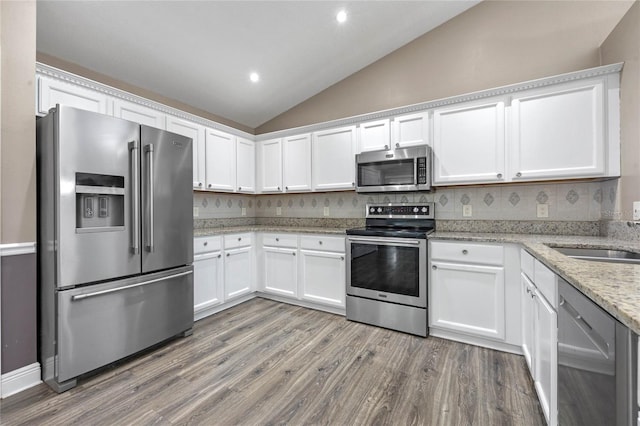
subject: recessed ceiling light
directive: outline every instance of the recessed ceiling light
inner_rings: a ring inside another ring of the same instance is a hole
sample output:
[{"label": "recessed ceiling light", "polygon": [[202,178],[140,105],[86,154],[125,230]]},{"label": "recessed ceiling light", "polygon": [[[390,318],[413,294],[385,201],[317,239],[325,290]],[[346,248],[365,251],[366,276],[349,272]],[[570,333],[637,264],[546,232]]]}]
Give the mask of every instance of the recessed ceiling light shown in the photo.
[{"label": "recessed ceiling light", "polygon": [[260,79],[260,77],[258,73],[254,72],[252,72],[249,77],[251,82],[257,83]]},{"label": "recessed ceiling light", "polygon": [[340,23],[344,23],[347,19],[347,14],[345,10],[341,10],[337,13],[336,18],[336,20]]}]

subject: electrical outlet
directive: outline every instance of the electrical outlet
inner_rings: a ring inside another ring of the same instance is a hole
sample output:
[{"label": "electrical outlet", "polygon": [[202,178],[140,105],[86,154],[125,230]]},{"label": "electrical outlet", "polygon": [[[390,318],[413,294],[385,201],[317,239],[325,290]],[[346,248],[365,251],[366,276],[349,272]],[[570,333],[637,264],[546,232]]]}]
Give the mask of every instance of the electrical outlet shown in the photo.
[{"label": "electrical outlet", "polygon": [[549,217],[549,215],[548,204],[537,204],[537,217],[540,218],[545,218]]},{"label": "electrical outlet", "polygon": [[197,207],[193,207],[193,215],[194,217],[198,217],[199,215],[199,208]]},{"label": "electrical outlet", "polygon": [[471,217],[472,215],[472,205],[463,205],[463,217]]},{"label": "electrical outlet", "polygon": [[633,202],[633,220],[636,221],[640,221],[640,201],[637,201]]},{"label": "electrical outlet", "polygon": [[277,216],[281,216],[282,214],[282,207],[278,207],[280,206],[276,207],[276,214]]},{"label": "electrical outlet", "polygon": [[324,207],[324,216],[329,216],[330,214],[330,208],[328,207]]},{"label": "electrical outlet", "polygon": [[246,216],[246,207],[242,207],[241,210],[241,214],[242,216]]}]

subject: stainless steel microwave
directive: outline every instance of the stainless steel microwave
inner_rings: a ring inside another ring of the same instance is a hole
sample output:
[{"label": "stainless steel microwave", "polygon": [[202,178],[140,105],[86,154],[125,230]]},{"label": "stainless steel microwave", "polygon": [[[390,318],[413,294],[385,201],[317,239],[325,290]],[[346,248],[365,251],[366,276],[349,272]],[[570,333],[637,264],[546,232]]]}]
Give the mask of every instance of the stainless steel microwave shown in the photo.
[{"label": "stainless steel microwave", "polygon": [[356,155],[356,192],[376,192],[429,191],[431,187],[431,150],[429,146],[420,146],[381,151],[364,152]]}]

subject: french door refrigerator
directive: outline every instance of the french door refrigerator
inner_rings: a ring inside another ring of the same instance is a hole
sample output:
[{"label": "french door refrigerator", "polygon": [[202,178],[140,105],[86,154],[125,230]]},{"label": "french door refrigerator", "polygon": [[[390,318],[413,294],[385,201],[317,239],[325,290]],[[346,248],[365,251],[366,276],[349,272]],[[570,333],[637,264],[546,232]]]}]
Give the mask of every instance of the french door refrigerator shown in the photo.
[{"label": "french door refrigerator", "polygon": [[193,245],[192,140],[183,136],[116,118],[59,105],[37,121],[38,203],[38,261],[40,342],[39,351],[44,381],[59,393],[76,386],[77,377],[177,335],[190,335],[193,324]]}]

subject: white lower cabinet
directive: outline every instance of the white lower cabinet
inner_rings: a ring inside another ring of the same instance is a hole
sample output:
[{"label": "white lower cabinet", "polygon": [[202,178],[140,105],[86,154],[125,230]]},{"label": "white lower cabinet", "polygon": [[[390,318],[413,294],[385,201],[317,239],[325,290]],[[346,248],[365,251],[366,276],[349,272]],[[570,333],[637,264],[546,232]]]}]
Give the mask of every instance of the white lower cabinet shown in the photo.
[{"label": "white lower cabinet", "polygon": [[224,264],[224,293],[225,301],[234,298],[252,293],[254,288],[253,281],[253,239],[251,234],[234,234],[232,235],[225,235],[224,240],[225,249]]},{"label": "white lower cabinet", "polygon": [[194,239],[194,319],[198,320],[211,313],[210,309],[222,303],[224,299],[224,283],[222,251],[222,238],[218,236],[212,237],[200,237]]},{"label": "white lower cabinet", "polygon": [[552,426],[557,425],[557,346],[558,342],[557,311],[557,277],[554,273],[524,250],[521,250],[522,301],[522,313],[523,335],[522,349],[529,366],[542,409],[548,424]]},{"label": "white lower cabinet", "polygon": [[265,234],[262,237],[262,279],[261,288],[263,292],[294,298],[298,298],[298,270],[297,247],[297,235]]},{"label": "white lower cabinet", "polygon": [[345,265],[345,254],[343,253],[316,251],[300,249],[300,277],[301,299],[309,301],[341,308],[345,307],[346,284],[345,279],[346,270]]}]

